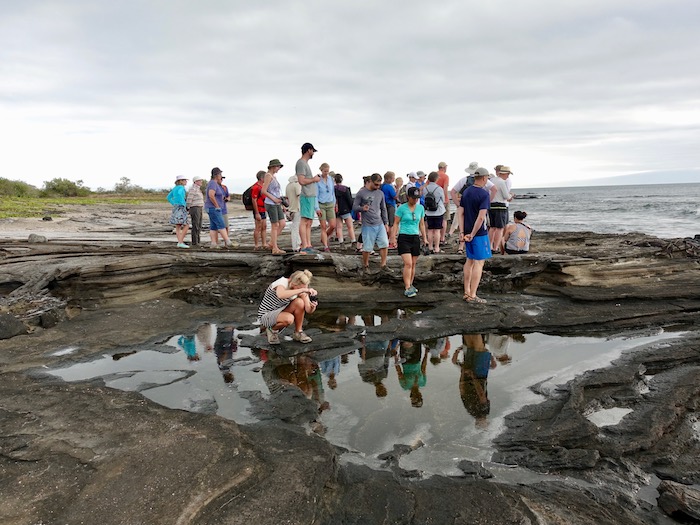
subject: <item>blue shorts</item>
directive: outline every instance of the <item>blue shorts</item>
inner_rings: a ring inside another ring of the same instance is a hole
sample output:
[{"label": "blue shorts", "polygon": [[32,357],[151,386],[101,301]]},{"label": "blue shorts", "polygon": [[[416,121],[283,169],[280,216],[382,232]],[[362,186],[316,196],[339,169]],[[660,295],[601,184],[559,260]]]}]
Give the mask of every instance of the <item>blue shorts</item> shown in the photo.
[{"label": "blue shorts", "polygon": [[383,224],[374,226],[364,225],[362,227],[362,235],[363,245],[362,252],[372,252],[376,243],[377,249],[381,249],[388,248],[388,238],[385,226]]},{"label": "blue shorts", "polygon": [[207,210],[208,214],[210,223],[210,231],[226,230],[226,227],[221,210],[218,211],[214,208],[210,208]]},{"label": "blue shorts", "polygon": [[466,249],[466,258],[474,260],[485,260],[492,257],[491,247],[488,235],[481,235],[473,238],[472,241],[465,243]]},{"label": "blue shorts", "polygon": [[300,195],[300,213],[302,218],[310,219],[314,219],[316,216],[315,206],[317,197],[315,196],[310,196]]}]

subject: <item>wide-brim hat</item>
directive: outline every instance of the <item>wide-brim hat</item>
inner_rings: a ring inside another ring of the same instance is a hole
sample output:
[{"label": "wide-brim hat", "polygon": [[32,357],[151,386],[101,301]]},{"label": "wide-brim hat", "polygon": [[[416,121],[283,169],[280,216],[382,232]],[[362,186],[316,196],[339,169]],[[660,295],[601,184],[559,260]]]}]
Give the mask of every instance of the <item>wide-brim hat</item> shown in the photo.
[{"label": "wide-brim hat", "polygon": [[466,173],[473,175],[475,172],[479,167],[479,166],[478,162],[474,161],[469,164],[469,165],[465,170]]},{"label": "wide-brim hat", "polygon": [[283,165],[280,161],[279,159],[271,159],[268,165],[268,169],[270,168],[279,166],[280,168],[284,166]]},{"label": "wide-brim hat", "polygon": [[409,172],[407,175],[409,179],[413,179],[417,178],[417,176],[415,172]]},{"label": "wide-brim hat", "polygon": [[198,175],[195,175],[192,180],[194,181],[192,182],[196,182],[205,180],[204,178]]},{"label": "wide-brim hat", "polygon": [[422,170],[421,172],[420,170],[416,172],[418,178],[422,178],[426,177],[426,175]]},{"label": "wide-brim hat", "polygon": [[507,173],[512,174],[512,172],[509,166],[499,166],[501,167],[497,170],[502,173]]},{"label": "wide-brim hat", "polygon": [[189,180],[187,176],[183,175],[177,175],[175,180],[176,182],[184,180]]}]

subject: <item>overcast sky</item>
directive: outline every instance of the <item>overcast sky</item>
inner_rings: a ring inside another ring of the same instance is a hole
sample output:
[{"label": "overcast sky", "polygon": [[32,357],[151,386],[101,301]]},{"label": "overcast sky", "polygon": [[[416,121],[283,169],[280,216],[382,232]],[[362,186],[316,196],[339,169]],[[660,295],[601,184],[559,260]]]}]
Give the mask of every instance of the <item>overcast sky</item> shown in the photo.
[{"label": "overcast sky", "polygon": [[318,150],[310,166],[326,162],[357,190],[363,175],[391,170],[401,175],[414,170],[432,171],[443,160],[454,183],[471,160],[490,168],[499,163],[512,167],[514,187],[538,187],[639,172],[700,169],[700,2],[696,0],[464,0],[433,2],[407,0],[279,1],[140,0],[136,1],[2,0],[0,4],[0,176],[37,185],[58,176],[81,181],[92,189],[112,189],[122,176],[149,189],[171,187],[177,174],[207,176],[214,165],[224,170],[230,190],[242,192],[273,157],[286,164],[279,176],[284,181],[292,174],[303,142],[310,141]]}]

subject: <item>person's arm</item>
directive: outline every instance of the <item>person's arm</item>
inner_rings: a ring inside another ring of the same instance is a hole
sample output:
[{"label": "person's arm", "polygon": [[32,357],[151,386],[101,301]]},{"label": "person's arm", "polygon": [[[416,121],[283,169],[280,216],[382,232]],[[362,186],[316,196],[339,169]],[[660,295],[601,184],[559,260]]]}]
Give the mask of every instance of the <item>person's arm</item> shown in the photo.
[{"label": "person's arm", "polygon": [[253,202],[253,208],[254,216],[256,220],[261,220],[259,208],[259,200],[261,193],[261,188],[257,183],[252,187],[251,194],[251,198]]},{"label": "person's arm", "polygon": [[463,235],[465,241],[470,242],[475,236],[485,221],[487,212],[487,209],[479,209],[479,213],[473,227],[471,233]]},{"label": "person's arm", "polygon": [[424,244],[428,244],[428,242],[425,224],[424,215],[420,220],[419,224],[419,228]]},{"label": "person's arm", "polygon": [[299,184],[303,186],[314,183],[318,183],[321,179],[320,175],[317,175],[311,178],[306,178],[304,174],[297,174],[297,176]]},{"label": "person's arm", "polygon": [[216,200],[216,189],[212,188],[208,190],[208,196],[215,209],[220,211],[220,207]]},{"label": "person's arm", "polygon": [[385,201],[383,192],[381,192],[380,209],[380,213],[382,220],[383,223],[388,233],[389,229],[388,220],[388,215]]},{"label": "person's arm", "polygon": [[361,196],[362,190],[360,190],[356,195],[353,201],[352,207],[352,211],[359,212],[366,211],[365,206],[362,205],[361,202],[362,201]]},{"label": "person's arm", "polygon": [[401,214],[397,213],[394,218],[394,225],[391,234],[392,239],[396,239],[398,234],[400,222],[401,222]]}]

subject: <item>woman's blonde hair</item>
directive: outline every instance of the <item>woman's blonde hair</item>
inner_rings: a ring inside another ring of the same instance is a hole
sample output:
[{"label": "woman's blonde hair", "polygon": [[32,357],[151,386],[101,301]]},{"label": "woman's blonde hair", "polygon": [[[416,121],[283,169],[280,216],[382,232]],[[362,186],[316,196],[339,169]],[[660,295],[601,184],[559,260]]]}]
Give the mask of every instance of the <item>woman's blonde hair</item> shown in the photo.
[{"label": "woman's blonde hair", "polygon": [[308,286],[312,277],[312,273],[308,270],[301,270],[293,272],[289,278],[289,286],[300,284],[305,285],[303,286]]},{"label": "woman's blonde hair", "polygon": [[321,170],[321,171],[326,168],[329,168],[329,164],[324,162],[319,166],[319,170]]}]

